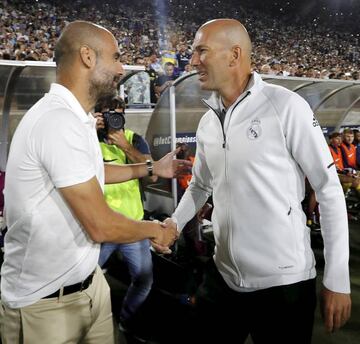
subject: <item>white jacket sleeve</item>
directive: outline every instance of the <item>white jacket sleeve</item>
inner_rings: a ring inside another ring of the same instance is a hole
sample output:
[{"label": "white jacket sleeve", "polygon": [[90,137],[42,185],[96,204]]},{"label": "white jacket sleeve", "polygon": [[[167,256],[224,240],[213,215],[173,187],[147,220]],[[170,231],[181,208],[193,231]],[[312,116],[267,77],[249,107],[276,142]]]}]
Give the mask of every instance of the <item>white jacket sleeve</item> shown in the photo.
[{"label": "white jacket sleeve", "polygon": [[285,109],[281,111],[280,119],[283,123],[284,133],[289,151],[308,179],[315,192],[321,215],[321,227],[324,244],[325,267],[323,283],[326,288],[335,292],[350,293],[350,283],[348,262],[349,258],[349,246],[348,223],[345,199],[332,157],[322,131],[307,102],[297,94],[291,94],[289,98]]},{"label": "white jacket sleeve", "polygon": [[[206,202],[208,198],[212,193],[211,182],[211,174],[207,165],[203,147],[197,133],[197,144],[195,160],[192,170],[192,179],[172,217],[177,224],[179,232],[183,229],[187,222],[190,221]],[[199,128],[201,123],[200,121]]]}]

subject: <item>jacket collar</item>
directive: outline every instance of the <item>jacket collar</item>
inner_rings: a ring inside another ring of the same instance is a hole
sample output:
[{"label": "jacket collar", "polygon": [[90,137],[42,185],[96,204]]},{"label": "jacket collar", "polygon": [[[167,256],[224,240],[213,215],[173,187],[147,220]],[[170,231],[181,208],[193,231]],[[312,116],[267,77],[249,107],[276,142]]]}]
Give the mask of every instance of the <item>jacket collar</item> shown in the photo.
[{"label": "jacket collar", "polygon": [[[230,107],[237,103],[245,97],[252,94],[253,95],[261,91],[264,86],[264,82],[259,74],[255,72],[252,72],[251,76],[247,85],[245,89]],[[203,99],[201,100],[205,105],[211,109],[218,115],[220,114],[223,109],[225,109],[220,96],[215,90],[207,100]]]}]

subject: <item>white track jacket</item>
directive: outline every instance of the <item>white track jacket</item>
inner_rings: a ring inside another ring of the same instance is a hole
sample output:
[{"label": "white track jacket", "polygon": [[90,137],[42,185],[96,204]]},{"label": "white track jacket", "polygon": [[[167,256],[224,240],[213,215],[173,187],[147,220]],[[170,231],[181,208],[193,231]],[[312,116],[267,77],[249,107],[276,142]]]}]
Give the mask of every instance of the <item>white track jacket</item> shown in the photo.
[{"label": "white track jacket", "polygon": [[213,194],[214,209],[212,219],[216,245],[214,256],[215,264],[230,288],[240,291],[249,288],[260,289],[294,283],[316,277],[315,260],[310,244],[310,234],[301,204],[305,191],[304,181],[306,175],[314,189],[320,206],[322,235],[324,240],[325,267],[323,284],[329,289],[336,292],[350,293],[348,261],[349,257],[348,226],[344,195],[332,158],[320,127],[306,101],[297,94],[282,87],[265,83],[258,74],[253,73],[246,91],[227,110],[223,129],[219,117],[221,101],[215,92],[207,102],[210,109],[201,119],[197,132],[197,148],[192,180],[173,216],[180,230],[192,218],[205,202],[209,195]]}]

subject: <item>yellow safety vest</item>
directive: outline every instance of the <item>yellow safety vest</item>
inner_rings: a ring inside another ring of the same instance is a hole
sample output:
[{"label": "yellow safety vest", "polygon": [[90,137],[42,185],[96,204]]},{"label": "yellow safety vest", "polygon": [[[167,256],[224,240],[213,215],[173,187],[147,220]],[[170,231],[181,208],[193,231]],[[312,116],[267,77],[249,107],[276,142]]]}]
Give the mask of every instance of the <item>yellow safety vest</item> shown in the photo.
[{"label": "yellow safety vest", "polygon": [[[106,184],[104,194],[107,204],[114,210],[134,220],[141,220],[144,214],[143,207],[139,185],[139,179],[135,179],[126,182],[114,184]],[[122,150],[115,145],[111,145],[101,142],[99,142],[104,160],[109,161],[113,164],[117,164],[119,165],[126,164],[126,155]],[[125,128],[125,137],[128,142],[132,144],[134,132]]]}]

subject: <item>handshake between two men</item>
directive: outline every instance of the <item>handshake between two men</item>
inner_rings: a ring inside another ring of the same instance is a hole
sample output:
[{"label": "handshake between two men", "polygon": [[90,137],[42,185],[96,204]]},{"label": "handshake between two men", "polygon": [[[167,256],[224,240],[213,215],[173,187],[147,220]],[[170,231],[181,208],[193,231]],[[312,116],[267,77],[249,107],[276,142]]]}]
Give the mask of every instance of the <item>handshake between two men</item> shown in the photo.
[{"label": "handshake between two men", "polygon": [[[155,250],[162,253],[167,253],[175,241],[178,237],[178,233],[175,224],[171,224],[169,220],[163,223],[150,221],[140,221],[129,218],[110,208],[106,202],[100,184],[95,176],[88,181],[68,187],[58,188],[69,207],[91,239],[95,242],[100,243],[130,243],[146,239],[150,240]],[[179,150],[174,150],[159,160],[148,163],[143,163],[119,165],[104,163],[105,179],[105,184],[112,184],[153,175],[165,178],[172,178],[182,174],[188,172],[192,165],[190,161],[174,158]],[[89,211],[89,209],[96,209],[96,211]]]},{"label": "handshake between two men", "polygon": [[166,221],[160,222],[156,220],[152,222],[159,224],[161,228],[159,232],[159,236],[155,238],[150,240],[152,246],[157,252],[165,254],[169,254],[172,252],[170,248],[179,237],[179,233],[177,229],[177,226],[170,217],[165,220]]}]

